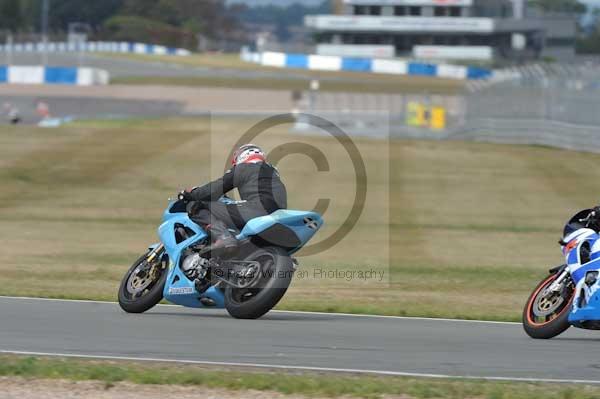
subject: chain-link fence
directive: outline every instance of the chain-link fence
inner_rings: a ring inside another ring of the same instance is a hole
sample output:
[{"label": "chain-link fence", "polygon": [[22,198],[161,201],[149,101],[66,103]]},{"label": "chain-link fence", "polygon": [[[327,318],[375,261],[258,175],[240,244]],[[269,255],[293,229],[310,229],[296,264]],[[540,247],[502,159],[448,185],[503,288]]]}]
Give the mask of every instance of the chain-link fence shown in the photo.
[{"label": "chain-link fence", "polygon": [[465,95],[465,125],[450,132],[448,137],[501,142],[548,145],[565,148],[600,152],[600,69],[597,64],[589,62],[578,65],[557,65],[544,66],[542,74],[535,74],[474,91]]},{"label": "chain-link fence", "polygon": [[[298,104],[298,110],[303,113],[312,114],[324,118],[342,128],[349,134],[356,136],[381,137],[410,137],[415,138],[432,137],[443,137],[449,128],[463,125],[465,112],[464,105],[464,98],[460,95],[402,94],[357,93],[315,92],[308,92],[303,95],[301,100]],[[427,128],[410,126],[410,112],[411,104],[416,104],[426,109],[434,107],[444,108],[447,128],[433,131]]]},{"label": "chain-link fence", "polygon": [[[307,93],[299,107],[301,111],[320,115],[339,125],[353,135],[380,136],[387,134],[399,138],[461,139],[524,144],[537,144],[589,151],[600,152],[600,63],[588,61],[577,64],[559,64],[537,65],[515,71],[521,78],[485,85],[471,86],[462,93],[454,95],[408,94],[322,93]],[[444,128],[433,129],[427,124],[420,127],[410,126],[410,103],[421,104],[426,110],[441,106],[445,111]]]}]

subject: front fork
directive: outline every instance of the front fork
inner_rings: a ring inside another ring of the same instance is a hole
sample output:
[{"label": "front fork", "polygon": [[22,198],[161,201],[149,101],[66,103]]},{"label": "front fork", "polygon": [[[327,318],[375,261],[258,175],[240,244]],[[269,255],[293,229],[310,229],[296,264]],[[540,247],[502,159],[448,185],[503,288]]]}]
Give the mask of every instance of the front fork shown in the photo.
[{"label": "front fork", "polygon": [[152,263],[156,257],[157,256],[162,253],[162,252],[164,249],[164,244],[160,243],[162,244],[159,245],[150,252],[147,257],[146,260],[148,264],[152,264]]},{"label": "front fork", "polygon": [[569,275],[569,269],[565,268],[548,288],[547,287],[546,293],[551,292],[558,292],[562,290],[562,285],[564,281]]},{"label": "front fork", "polygon": [[570,269],[568,267],[564,267],[562,271],[558,272],[559,273],[556,279],[552,283],[552,284],[545,289],[542,293],[542,297],[548,298],[556,295],[563,296],[567,288],[568,282],[564,282],[570,277]]}]

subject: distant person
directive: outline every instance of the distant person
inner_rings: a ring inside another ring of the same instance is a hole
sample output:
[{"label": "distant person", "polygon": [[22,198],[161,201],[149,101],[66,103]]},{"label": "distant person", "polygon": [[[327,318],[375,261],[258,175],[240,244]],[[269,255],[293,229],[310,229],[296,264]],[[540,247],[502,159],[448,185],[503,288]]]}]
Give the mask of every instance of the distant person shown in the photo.
[{"label": "distant person", "polygon": [[19,109],[15,106],[9,103],[5,103],[4,106],[5,111],[7,116],[7,120],[8,120],[10,124],[15,125],[21,123],[21,118]]},{"label": "distant person", "polygon": [[38,114],[42,119],[46,119],[50,118],[50,113],[49,106],[46,102],[42,101],[38,101],[36,105],[36,111]]}]

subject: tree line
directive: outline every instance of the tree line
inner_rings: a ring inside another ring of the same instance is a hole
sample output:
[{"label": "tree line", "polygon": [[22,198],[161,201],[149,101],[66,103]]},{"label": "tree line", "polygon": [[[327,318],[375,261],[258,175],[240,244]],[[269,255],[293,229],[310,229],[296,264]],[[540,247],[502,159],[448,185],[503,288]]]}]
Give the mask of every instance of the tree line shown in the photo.
[{"label": "tree line", "polygon": [[[324,0],[320,7],[310,7],[297,4],[286,7],[275,5],[256,7],[249,7],[243,4],[235,4],[227,5],[224,0],[50,0],[49,25],[50,38],[64,38],[71,23],[82,23],[90,29],[86,32],[91,40],[138,41],[194,49],[202,42],[211,41],[216,42],[229,40],[248,43],[252,41],[244,28],[246,24],[266,24],[276,27],[276,33],[281,41],[289,39],[289,27],[302,25],[304,14],[328,12],[329,0]],[[41,27],[43,0],[0,0],[0,35],[4,36],[8,33],[22,37],[40,33]]]},{"label": "tree line", "polygon": [[[237,7],[227,7],[223,0],[99,0],[95,1],[69,0],[50,0],[49,25],[50,37],[64,36],[68,30],[70,23],[78,22],[88,26],[90,39],[125,41],[140,41],[175,46],[194,48],[200,36],[209,39],[222,39],[239,33],[241,29],[240,21],[237,16]],[[41,31],[42,8],[43,0],[0,0],[0,27],[5,35],[8,31],[15,35],[37,33]]]},{"label": "tree line", "polygon": [[[259,7],[249,7],[242,4],[227,5],[224,0],[50,0],[49,31],[51,38],[64,39],[70,23],[82,23],[89,27],[88,35],[91,40],[137,41],[196,49],[201,42],[214,42],[233,41],[239,43],[250,43],[253,39],[245,28],[245,24],[274,26],[276,35],[282,42],[290,38],[289,27],[301,25],[305,14],[330,13],[331,1],[324,0],[321,5],[312,7],[296,4],[286,7],[271,5]],[[41,32],[42,0],[0,0],[0,35],[4,36],[8,33],[24,36]],[[581,29],[577,44],[579,52],[600,53],[600,12],[595,12],[590,24]],[[530,5],[545,12],[567,12],[583,15],[587,8],[577,0],[528,0]]]}]

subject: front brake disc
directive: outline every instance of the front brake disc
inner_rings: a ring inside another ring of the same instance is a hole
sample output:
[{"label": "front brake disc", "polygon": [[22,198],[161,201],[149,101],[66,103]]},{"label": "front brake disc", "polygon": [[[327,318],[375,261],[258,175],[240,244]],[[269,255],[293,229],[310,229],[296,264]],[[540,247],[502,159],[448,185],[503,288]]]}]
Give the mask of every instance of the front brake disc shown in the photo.
[{"label": "front brake disc", "polygon": [[532,309],[535,316],[542,317],[546,317],[556,312],[564,302],[564,298],[557,293],[552,293],[547,296],[542,294],[538,295],[534,302],[533,309]]}]

